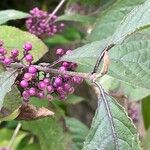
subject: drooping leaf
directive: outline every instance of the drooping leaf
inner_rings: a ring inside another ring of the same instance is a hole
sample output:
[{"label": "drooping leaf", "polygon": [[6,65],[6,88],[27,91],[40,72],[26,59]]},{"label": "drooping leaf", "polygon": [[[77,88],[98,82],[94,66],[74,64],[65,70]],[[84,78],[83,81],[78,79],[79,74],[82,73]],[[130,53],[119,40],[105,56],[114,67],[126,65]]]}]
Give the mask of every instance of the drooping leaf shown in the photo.
[{"label": "drooping leaf", "polygon": [[[150,126],[150,117],[149,116],[150,112],[150,108],[149,110],[150,106],[150,96],[147,96],[147,97],[142,100],[142,113],[143,117],[144,125],[146,129],[147,130]],[[150,93],[148,94],[150,95]]]},{"label": "drooping leaf", "polygon": [[13,48],[19,49],[20,53],[20,59],[23,55],[23,47],[24,43],[29,42],[32,44],[33,48],[31,52],[31,54],[32,54],[34,58],[34,62],[40,59],[48,50],[47,46],[38,38],[34,35],[27,32],[21,30],[14,27],[8,26],[0,26],[0,41],[1,39],[4,43],[4,47],[8,50],[10,50],[15,49]]},{"label": "drooping leaf", "polygon": [[84,144],[83,150],[100,150],[104,149],[111,150],[116,150],[116,149],[120,150],[129,149],[140,150],[138,137],[137,132],[135,128],[124,109],[111,97],[107,96],[102,90],[101,92],[101,96],[98,102],[98,107],[96,111],[95,116],[92,122],[91,128],[85,141]]},{"label": "drooping leaf", "polygon": [[99,15],[93,30],[91,34],[89,35],[88,40],[91,41],[101,40],[110,36],[113,34],[120,22],[123,18],[126,15],[137,5],[141,4],[146,1],[144,0],[133,0],[135,1],[127,0],[124,1],[120,0],[116,0],[113,4],[104,11],[99,13],[101,14]]},{"label": "drooping leaf", "polygon": [[4,10],[0,11],[0,24],[2,24],[10,20],[22,19],[25,18],[29,17],[29,14],[27,13],[25,13],[21,11],[11,9],[9,10]]},{"label": "drooping leaf", "polygon": [[57,122],[55,118],[43,118],[45,119],[41,119],[33,121],[22,121],[23,129],[28,130],[32,133],[38,137],[41,149],[42,150],[52,150],[57,149],[66,150],[68,140],[66,134],[64,134],[59,122]]},{"label": "drooping leaf", "polygon": [[127,96],[130,100],[135,101],[142,100],[143,98],[148,96],[150,93],[150,89],[143,88],[136,86],[131,85],[121,81],[116,78],[112,77],[108,75],[106,75],[100,79],[100,82],[102,86],[103,86],[106,91],[112,91],[116,92],[120,90],[121,89],[122,89],[126,97]]},{"label": "drooping leaf", "polygon": [[0,76],[0,92],[1,90],[0,95],[0,111],[3,106],[3,102],[5,97],[7,93],[11,91],[11,88],[15,81],[17,75],[16,70],[14,71],[15,70],[11,71],[6,71],[1,73]]},{"label": "drooping leaf", "polygon": [[56,21],[73,21],[85,23],[93,23],[95,20],[95,18],[91,16],[88,16],[76,14],[67,14],[65,15],[59,16]]},{"label": "drooping leaf", "polygon": [[74,149],[72,150],[81,150],[82,146],[83,148],[83,143],[87,134],[89,129],[88,128],[88,127],[78,120],[74,118],[67,118],[65,119],[66,121],[66,126],[69,130],[71,134],[73,142],[74,142],[74,146],[73,144]]}]

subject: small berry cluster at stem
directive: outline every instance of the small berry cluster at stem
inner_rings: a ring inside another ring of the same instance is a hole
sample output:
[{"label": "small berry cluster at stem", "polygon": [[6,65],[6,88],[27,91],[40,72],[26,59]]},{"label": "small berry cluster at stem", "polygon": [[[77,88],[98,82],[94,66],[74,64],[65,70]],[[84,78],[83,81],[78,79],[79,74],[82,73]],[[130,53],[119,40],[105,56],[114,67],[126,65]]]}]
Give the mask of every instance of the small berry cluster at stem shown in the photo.
[{"label": "small berry cluster at stem", "polygon": [[26,43],[25,44],[23,48],[24,49],[23,56],[20,60],[19,57],[19,50],[17,49],[16,48],[11,50],[10,55],[8,52],[6,49],[6,48],[3,47],[3,42],[0,42],[0,62],[5,66],[9,66],[13,63],[18,63],[24,60],[24,62],[25,60],[27,64],[31,64],[33,60],[33,56],[28,52],[32,50],[32,44],[28,42]]},{"label": "small berry cluster at stem", "polygon": [[[23,45],[23,57],[20,59],[18,58],[19,54],[19,50],[15,49],[14,48],[11,52],[11,56],[7,57],[6,54],[8,53],[6,49],[4,47],[3,49],[3,44],[1,44],[0,51],[0,56],[5,58],[0,60],[6,68],[10,68],[12,63],[18,63],[23,64],[24,67],[21,68],[19,72],[19,77],[15,83],[16,83],[22,94],[23,100],[25,102],[29,102],[31,96],[32,97],[37,97],[40,99],[45,99],[52,100],[53,96],[57,96],[59,99],[63,100],[67,98],[70,93],[71,95],[74,91],[74,85],[78,84],[77,85],[82,83],[83,79],[81,77],[75,76],[71,76],[67,75],[66,76],[65,71],[75,71],[77,67],[76,63],[64,61],[57,64],[56,68],[59,72],[63,72],[65,74],[64,75],[57,74],[53,74],[39,69],[38,65],[34,65],[33,62],[33,56],[29,53],[32,49],[32,44],[28,42]],[[73,51],[69,50],[65,51],[64,49],[60,48],[56,50],[56,54],[59,58],[61,57],[65,54],[69,54]]]},{"label": "small berry cluster at stem", "polygon": [[128,112],[129,115],[132,119],[134,123],[137,123],[139,120],[139,116],[138,107],[136,103],[129,103]]},{"label": "small berry cluster at stem", "polygon": [[57,18],[57,16],[56,15],[52,15],[44,11],[40,10],[36,7],[37,8],[33,8],[30,12],[30,16],[26,21],[26,27],[30,33],[34,34],[40,37],[47,36],[53,36],[55,33],[60,32],[63,30],[64,26],[64,24],[62,23],[58,23],[56,24],[55,22]]}]

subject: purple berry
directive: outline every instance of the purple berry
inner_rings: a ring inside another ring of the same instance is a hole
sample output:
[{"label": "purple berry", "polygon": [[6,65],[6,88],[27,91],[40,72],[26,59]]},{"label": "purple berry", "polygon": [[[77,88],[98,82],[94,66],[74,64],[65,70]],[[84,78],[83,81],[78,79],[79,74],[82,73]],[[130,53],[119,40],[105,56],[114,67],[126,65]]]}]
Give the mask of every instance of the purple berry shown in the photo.
[{"label": "purple berry", "polygon": [[24,44],[23,49],[27,52],[31,50],[32,50],[32,44],[28,42]]},{"label": "purple berry", "polygon": [[73,78],[71,79],[73,83],[80,84],[82,83],[83,79],[81,77],[73,76],[75,77],[71,77]]},{"label": "purple berry", "polygon": [[68,55],[70,55],[72,52],[72,50],[67,50],[66,53]]},{"label": "purple berry", "polygon": [[4,62],[5,65],[10,65],[12,61],[11,59],[6,57],[3,62]]},{"label": "purple berry", "polygon": [[63,62],[62,66],[66,67],[67,69],[69,67],[70,63],[66,62]]},{"label": "purple berry", "polygon": [[0,61],[4,61],[5,57],[6,56],[0,55]]},{"label": "purple berry", "polygon": [[67,96],[62,94],[59,96],[59,99],[64,100],[68,97]]},{"label": "purple berry", "polygon": [[11,52],[12,57],[17,57],[19,55],[19,51],[17,49],[13,49]]},{"label": "purple berry", "polygon": [[38,88],[41,90],[45,90],[47,86],[43,81],[40,81],[38,84]]},{"label": "purple berry", "polygon": [[73,88],[75,87],[71,87],[68,92],[70,93],[68,94],[73,94],[75,89]]},{"label": "purple berry", "polygon": [[6,50],[4,48],[0,48],[0,53],[1,55],[5,55],[6,54]]},{"label": "purple berry", "polygon": [[44,92],[40,92],[37,94],[38,98],[42,99],[46,97],[45,96]]},{"label": "purple berry", "polygon": [[54,90],[53,86],[49,85],[48,87],[47,85],[47,89],[48,93],[50,93],[54,92]]},{"label": "purple berry", "polygon": [[28,91],[24,91],[22,94],[24,103],[25,102],[28,102],[30,97],[30,95]]},{"label": "purple berry", "polygon": [[33,74],[37,72],[37,68],[33,66],[31,66],[28,68],[28,72]]},{"label": "purple berry", "polygon": [[44,78],[43,81],[46,85],[49,85],[50,83],[50,79],[48,78]]},{"label": "purple berry", "polygon": [[31,96],[35,96],[36,94],[36,88],[33,88],[33,87],[28,90],[28,91]]},{"label": "purple berry", "polygon": [[53,96],[51,95],[47,95],[47,99],[50,101],[53,100]]},{"label": "purple berry", "polygon": [[58,70],[63,72],[67,70],[67,68],[63,66],[62,66],[59,68],[60,69]]},{"label": "purple berry", "polygon": [[31,63],[33,60],[33,56],[31,54],[27,54],[25,57],[26,61]]},{"label": "purple berry", "polygon": [[56,54],[60,56],[62,56],[64,54],[64,50],[61,48],[60,48],[56,50]]},{"label": "purple berry", "polygon": [[71,85],[67,83],[66,82],[63,86],[64,90],[68,92],[71,87]]},{"label": "purple berry", "polygon": [[23,79],[27,81],[30,81],[32,78],[32,74],[30,73],[25,73]]},{"label": "purple berry", "polygon": [[20,86],[24,88],[28,87],[29,84],[28,83],[26,80],[22,80],[20,83]]},{"label": "purple berry", "polygon": [[57,79],[56,77],[54,82],[57,86],[61,86],[63,81],[62,82],[62,78],[61,77],[57,77]]}]

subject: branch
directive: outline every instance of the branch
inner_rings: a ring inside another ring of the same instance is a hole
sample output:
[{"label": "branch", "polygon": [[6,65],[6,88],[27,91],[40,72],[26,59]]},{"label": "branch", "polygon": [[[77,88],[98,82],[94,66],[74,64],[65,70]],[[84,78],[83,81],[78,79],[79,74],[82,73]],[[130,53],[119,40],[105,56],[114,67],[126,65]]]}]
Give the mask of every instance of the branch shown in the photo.
[{"label": "branch", "polygon": [[[45,62],[45,66],[41,65],[43,66],[37,65],[32,65],[35,67],[40,71],[42,71],[48,73],[58,74],[63,75],[76,76],[80,77],[84,79],[90,79],[90,75],[92,74],[87,73],[83,73],[68,71],[60,71],[57,69],[55,69],[48,67],[48,64],[47,66]],[[25,68],[29,67],[20,63],[16,64],[12,64],[9,66],[15,69],[24,68]]]}]

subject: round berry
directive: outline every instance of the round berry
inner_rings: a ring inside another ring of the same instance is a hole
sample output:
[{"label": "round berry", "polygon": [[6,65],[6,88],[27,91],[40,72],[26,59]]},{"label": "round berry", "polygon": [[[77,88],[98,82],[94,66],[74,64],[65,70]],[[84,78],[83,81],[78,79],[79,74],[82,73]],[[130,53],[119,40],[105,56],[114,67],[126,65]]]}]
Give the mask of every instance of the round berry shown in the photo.
[{"label": "round berry", "polygon": [[4,48],[0,48],[0,53],[1,55],[5,55],[6,54],[6,50]]},{"label": "round berry", "polygon": [[28,91],[31,96],[35,96],[36,94],[36,88],[33,88],[33,87],[28,90]]},{"label": "round berry", "polygon": [[67,83],[66,82],[63,86],[64,90],[68,92],[71,87],[71,85]]},{"label": "round berry", "polygon": [[60,48],[56,50],[56,54],[60,56],[62,56],[64,54],[64,50],[61,48]]},{"label": "round berry", "polygon": [[63,66],[67,68],[69,67],[70,63],[66,62],[63,62],[62,65]]},{"label": "round berry", "polygon": [[27,52],[31,50],[32,50],[32,44],[28,42],[24,44],[23,49]]},{"label": "round berry", "polygon": [[0,55],[0,61],[4,61],[5,57],[6,56]]},{"label": "round berry", "polygon": [[68,55],[72,53],[72,50],[67,50],[66,53]]},{"label": "round berry", "polygon": [[68,92],[70,93],[68,94],[73,94],[75,89],[73,88],[75,87],[71,87]]},{"label": "round berry", "polygon": [[67,68],[63,66],[62,66],[59,68],[60,69],[58,70],[63,72],[67,70]]},{"label": "round berry", "polygon": [[22,94],[24,103],[25,102],[28,102],[30,97],[30,95],[28,91],[24,91]]},{"label": "round berry", "polygon": [[38,98],[42,99],[46,97],[45,96],[44,92],[40,92],[37,94]]},{"label": "round berry", "polygon": [[20,83],[20,86],[24,88],[28,87],[29,84],[28,83],[26,80],[22,80]]},{"label": "round berry", "polygon": [[12,57],[17,57],[19,55],[19,51],[17,49],[13,49],[11,52]]},{"label": "round berry", "polygon": [[28,62],[32,62],[33,60],[33,56],[31,54],[27,54],[25,57],[25,60]]},{"label": "round berry", "polygon": [[61,77],[59,77],[55,78],[55,81],[54,81],[57,86],[61,86],[63,82],[63,81]]},{"label": "round berry", "polygon": [[48,87],[47,85],[47,89],[48,93],[50,93],[54,92],[54,90],[53,86],[49,85]]},{"label": "round berry", "polygon": [[37,68],[33,66],[31,66],[28,68],[28,72],[33,74],[37,72]]},{"label": "round berry", "polygon": [[32,78],[32,74],[30,73],[25,73],[23,79],[27,81],[30,81]]},{"label": "round berry", "polygon": [[10,58],[5,58],[3,62],[4,62],[5,65],[10,65],[12,61]]},{"label": "round berry", "polygon": [[40,81],[38,84],[38,88],[41,90],[45,90],[47,86],[43,81]]},{"label": "round berry", "polygon": [[48,78],[44,78],[43,81],[46,85],[49,85],[50,83],[50,79]]}]

